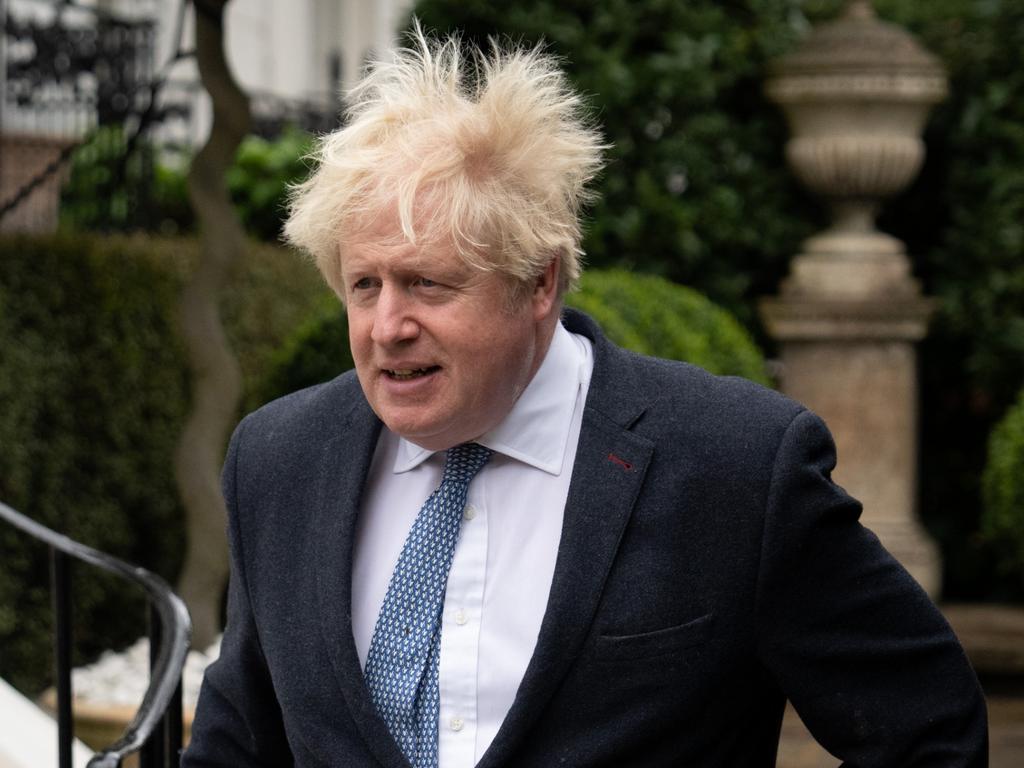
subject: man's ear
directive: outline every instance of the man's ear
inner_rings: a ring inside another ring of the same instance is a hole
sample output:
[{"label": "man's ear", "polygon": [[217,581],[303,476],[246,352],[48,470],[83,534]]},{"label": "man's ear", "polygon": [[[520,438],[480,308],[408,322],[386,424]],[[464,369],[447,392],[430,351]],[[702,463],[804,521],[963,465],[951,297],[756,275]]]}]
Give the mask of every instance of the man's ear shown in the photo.
[{"label": "man's ear", "polygon": [[561,258],[559,253],[554,253],[541,274],[537,277],[531,298],[533,307],[534,320],[541,320],[548,316],[557,303],[559,292],[558,288],[560,275],[560,264]]}]

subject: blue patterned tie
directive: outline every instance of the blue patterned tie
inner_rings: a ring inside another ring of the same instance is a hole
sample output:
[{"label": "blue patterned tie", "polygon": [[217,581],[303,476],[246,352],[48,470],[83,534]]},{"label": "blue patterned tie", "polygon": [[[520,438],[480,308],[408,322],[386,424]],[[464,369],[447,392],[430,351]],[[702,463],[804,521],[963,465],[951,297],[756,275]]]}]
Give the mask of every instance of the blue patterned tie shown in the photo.
[{"label": "blue patterned tie", "polygon": [[405,542],[391,579],[375,628],[367,657],[365,678],[373,700],[402,751],[415,768],[435,768],[438,764],[439,666],[441,615],[447,581],[471,480],[490,458],[492,451],[474,443],[467,443],[448,449],[441,485],[424,503]]}]

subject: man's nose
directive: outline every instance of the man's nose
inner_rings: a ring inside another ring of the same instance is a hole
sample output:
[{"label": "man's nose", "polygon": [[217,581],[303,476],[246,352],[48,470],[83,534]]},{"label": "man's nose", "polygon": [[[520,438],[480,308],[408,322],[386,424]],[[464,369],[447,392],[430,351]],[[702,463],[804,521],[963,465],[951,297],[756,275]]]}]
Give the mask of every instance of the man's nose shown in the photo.
[{"label": "man's nose", "polygon": [[413,303],[408,295],[398,287],[385,284],[378,295],[375,307],[375,312],[371,337],[374,342],[381,345],[395,344],[416,338],[419,332],[419,326],[413,315]]}]

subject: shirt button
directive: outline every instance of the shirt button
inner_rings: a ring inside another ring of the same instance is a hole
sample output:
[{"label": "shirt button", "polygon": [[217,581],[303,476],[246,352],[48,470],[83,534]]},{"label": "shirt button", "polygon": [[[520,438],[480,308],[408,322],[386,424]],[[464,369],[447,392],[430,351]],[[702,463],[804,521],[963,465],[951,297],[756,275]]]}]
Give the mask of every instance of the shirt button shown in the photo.
[{"label": "shirt button", "polygon": [[477,515],[478,511],[474,505],[468,504],[464,509],[464,518],[467,520],[473,520]]},{"label": "shirt button", "polygon": [[464,611],[460,609],[455,613],[454,617],[456,624],[461,625],[459,626],[467,624],[468,619]]},{"label": "shirt button", "polygon": [[450,727],[452,731],[458,732],[462,730],[464,726],[464,720],[461,718],[455,717],[450,720]]}]

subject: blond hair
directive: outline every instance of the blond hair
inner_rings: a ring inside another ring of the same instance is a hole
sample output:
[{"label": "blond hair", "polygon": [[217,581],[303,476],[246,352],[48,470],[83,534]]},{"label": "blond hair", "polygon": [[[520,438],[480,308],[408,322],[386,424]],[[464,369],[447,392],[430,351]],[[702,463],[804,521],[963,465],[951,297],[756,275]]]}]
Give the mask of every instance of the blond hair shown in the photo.
[{"label": "blond hair", "polygon": [[345,243],[387,209],[396,209],[402,233],[409,242],[419,244],[448,239],[467,264],[507,275],[520,285],[539,277],[554,256],[560,256],[559,291],[577,282],[581,269],[579,210],[592,197],[586,186],[599,170],[604,143],[587,117],[585,107],[554,59],[537,48],[501,47],[492,40],[489,53],[474,47],[464,56],[458,37],[440,41],[425,36],[416,22],[409,47],[399,50],[393,61],[376,63],[348,95],[348,124],[321,139],[313,156],[318,167],[311,177],[293,189],[285,235],[290,242],[312,255],[329,285],[342,297],[341,262]]}]

